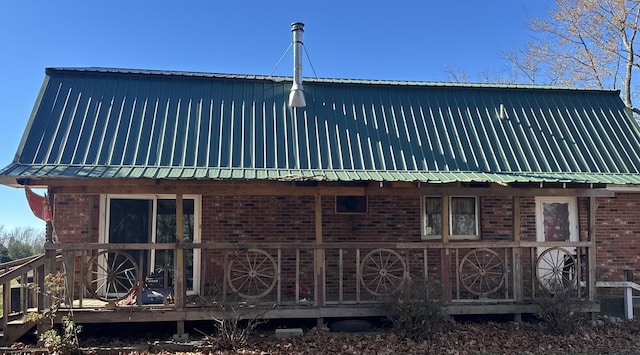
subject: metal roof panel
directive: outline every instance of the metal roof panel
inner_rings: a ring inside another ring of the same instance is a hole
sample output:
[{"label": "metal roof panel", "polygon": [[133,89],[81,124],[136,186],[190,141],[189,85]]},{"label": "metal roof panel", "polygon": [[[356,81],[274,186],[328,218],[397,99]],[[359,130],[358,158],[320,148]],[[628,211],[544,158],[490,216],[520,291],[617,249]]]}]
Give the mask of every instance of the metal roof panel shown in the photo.
[{"label": "metal roof panel", "polygon": [[518,85],[481,85],[341,79],[310,79],[304,82],[307,107],[292,109],[286,106],[291,78],[265,76],[94,68],[49,68],[40,94],[13,164],[0,171],[5,176],[57,177],[136,178],[146,177],[176,179],[282,179],[284,171],[320,172],[324,179],[335,181],[484,181],[598,181],[632,181],[629,176],[640,172],[640,130],[615,91],[582,90]]}]

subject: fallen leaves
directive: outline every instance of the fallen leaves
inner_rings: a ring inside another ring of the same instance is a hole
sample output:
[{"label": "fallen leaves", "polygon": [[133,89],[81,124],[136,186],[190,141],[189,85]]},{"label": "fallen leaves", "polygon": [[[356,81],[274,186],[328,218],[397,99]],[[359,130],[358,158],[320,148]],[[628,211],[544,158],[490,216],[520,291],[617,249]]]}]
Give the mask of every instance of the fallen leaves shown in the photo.
[{"label": "fallen leaves", "polygon": [[[477,354],[583,354],[640,353],[640,320],[632,320],[616,323],[603,323],[597,324],[587,321],[579,325],[574,332],[564,335],[549,334],[541,323],[489,322],[451,322],[440,332],[427,340],[414,341],[386,329],[364,333],[331,333],[327,331],[307,330],[303,336],[283,339],[276,339],[272,330],[253,334],[247,346],[235,351],[217,349],[213,346],[194,341],[191,347],[181,343],[181,350],[158,346],[150,346],[146,349],[131,351],[132,347],[121,347],[120,354],[142,354],[146,353],[167,354],[237,354],[258,355],[299,354],[343,354],[348,355],[371,354],[385,355],[398,354],[454,354],[458,355]],[[101,353],[99,345],[94,343],[88,353]],[[112,347],[120,342],[111,338],[108,345]]]},{"label": "fallen leaves", "polygon": [[514,354],[585,353],[589,354],[638,352],[640,320],[632,320],[620,323],[593,326],[589,323],[581,324],[575,332],[567,335],[556,335],[546,334],[543,327],[537,323],[492,322],[482,323],[468,322],[452,323],[444,330],[432,338],[423,341],[415,342],[388,331],[369,333],[336,333],[308,332],[301,337],[278,341],[266,337],[250,345],[257,353],[280,354],[410,354]]}]

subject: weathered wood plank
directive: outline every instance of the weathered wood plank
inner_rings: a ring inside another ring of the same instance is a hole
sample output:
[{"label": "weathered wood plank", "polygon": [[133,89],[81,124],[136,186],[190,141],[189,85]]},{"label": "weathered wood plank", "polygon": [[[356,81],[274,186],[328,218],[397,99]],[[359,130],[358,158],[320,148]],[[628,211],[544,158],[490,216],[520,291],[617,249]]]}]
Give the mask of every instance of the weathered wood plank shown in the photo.
[{"label": "weathered wood plank", "polygon": [[[515,301],[521,301],[523,297],[523,283],[522,254],[522,248],[512,248],[513,268],[513,282],[514,288],[513,293]],[[521,216],[520,218],[521,210],[520,197],[516,196],[512,198],[513,215],[512,217],[513,221],[513,230],[512,230],[514,242],[519,244],[521,241]]]},{"label": "weathered wood plank", "polygon": [[615,192],[601,188],[591,188],[587,185],[576,188],[572,187],[560,188],[509,187],[494,185],[487,187],[466,187],[453,184],[420,184],[416,183],[402,184],[388,184],[382,187],[376,182],[372,182],[365,186],[343,186],[338,182],[318,182],[316,186],[301,186],[295,182],[279,181],[262,181],[258,180],[230,182],[226,181],[214,181],[208,180],[196,181],[142,179],[106,179],[84,180],[82,185],[72,180],[46,179],[37,182],[44,186],[48,186],[50,194],[59,193],[97,194],[106,193],[129,194],[173,194],[182,193],[210,195],[214,190],[216,195],[245,195],[266,196],[270,195],[311,196],[320,195],[343,196],[382,196],[459,195],[486,196],[585,196],[608,197],[614,196]]},{"label": "weathered wood plank", "polygon": [[16,278],[29,271],[35,270],[37,268],[44,266],[46,260],[42,254],[37,257],[30,260],[24,264],[20,267],[15,268],[5,273],[0,276],[0,284],[4,284],[4,283]]},{"label": "weathered wood plank", "polygon": [[588,299],[591,301],[595,301],[597,296],[596,293],[596,245],[596,217],[597,203],[594,196],[589,199],[589,212],[588,219],[589,217],[588,235],[590,246],[587,250],[588,260]]},{"label": "weathered wood plank", "polygon": [[183,198],[182,194],[176,194],[176,247],[174,263],[174,287],[176,295],[175,303],[178,309],[184,308],[186,295],[185,286],[184,252],[183,245],[184,240],[183,219]]},{"label": "weathered wood plank", "polygon": [[[404,242],[395,243],[391,242],[326,242],[321,243],[307,242],[275,242],[239,243],[182,243],[181,246],[185,249],[220,250],[241,250],[253,248],[268,249],[318,249],[322,250],[331,249],[381,248],[402,249],[462,249],[485,248],[523,248],[546,247],[589,247],[593,245],[591,241],[569,242],[499,241],[455,241],[446,243],[426,241],[412,243]],[[45,243],[44,250],[174,250],[178,247],[176,243],[67,243],[62,244],[54,243]]]}]

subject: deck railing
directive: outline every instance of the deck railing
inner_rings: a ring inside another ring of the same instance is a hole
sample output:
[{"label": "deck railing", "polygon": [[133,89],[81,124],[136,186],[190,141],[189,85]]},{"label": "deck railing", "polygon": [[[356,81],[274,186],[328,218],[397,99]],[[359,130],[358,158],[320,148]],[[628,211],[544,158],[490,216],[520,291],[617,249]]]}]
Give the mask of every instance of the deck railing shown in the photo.
[{"label": "deck railing", "polygon": [[26,313],[29,307],[39,307],[40,300],[38,292],[32,286],[37,283],[41,283],[43,279],[45,259],[43,255],[36,255],[30,257],[0,264],[0,283],[3,288],[3,304],[2,329],[6,329],[9,321],[13,318],[20,317]]},{"label": "deck railing", "polygon": [[[45,249],[63,255],[59,262],[49,260],[47,270],[65,272],[67,283],[66,305],[75,308],[127,305],[175,307],[199,307],[215,302],[238,302],[284,306],[330,306],[380,303],[389,297],[425,296],[447,302],[492,303],[525,301],[546,292],[568,289],[580,298],[594,297],[595,277],[589,267],[589,253],[593,250],[590,242],[502,242],[330,243],[294,242],[290,243],[186,243],[179,245],[172,243],[119,243],[115,244],[89,243],[46,244]],[[150,260],[158,265],[159,255],[168,251],[172,256],[166,260],[184,259],[186,264],[175,273],[169,265],[159,268],[167,271],[149,270]],[[178,259],[176,253],[183,253]]]}]

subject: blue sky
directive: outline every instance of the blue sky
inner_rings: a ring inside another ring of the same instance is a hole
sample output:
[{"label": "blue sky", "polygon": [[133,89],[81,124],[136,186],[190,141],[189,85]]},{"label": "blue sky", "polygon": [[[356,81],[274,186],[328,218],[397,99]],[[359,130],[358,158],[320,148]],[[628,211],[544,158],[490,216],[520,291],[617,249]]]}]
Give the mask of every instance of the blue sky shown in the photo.
[{"label": "blue sky", "polygon": [[[42,83],[45,67],[104,67],[173,70],[223,73],[292,75],[291,50],[278,66],[292,39],[290,24],[297,21],[305,23],[304,42],[309,59],[304,60],[303,75],[336,78],[378,79],[433,81],[451,81],[447,69],[465,72],[472,82],[486,73],[498,76],[504,73],[509,65],[501,59],[501,52],[522,47],[526,40],[528,19],[545,15],[553,0],[525,0],[379,1],[238,1],[133,1],[129,0],[93,1],[4,1],[0,3],[0,163],[3,168],[12,161]],[[10,229],[17,227],[44,227],[44,223],[33,216],[26,202],[23,190],[0,186],[0,226]]]}]

